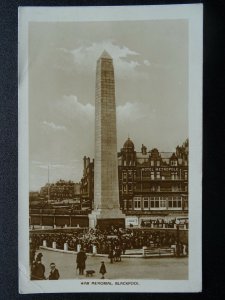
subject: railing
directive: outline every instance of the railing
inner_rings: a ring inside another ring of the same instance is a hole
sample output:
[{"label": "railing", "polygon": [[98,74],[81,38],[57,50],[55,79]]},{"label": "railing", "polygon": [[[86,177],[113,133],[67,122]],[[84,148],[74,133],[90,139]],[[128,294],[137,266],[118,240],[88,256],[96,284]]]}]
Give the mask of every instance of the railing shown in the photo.
[{"label": "railing", "polygon": [[175,251],[174,248],[151,248],[143,247],[143,256],[145,257],[157,255],[155,256],[173,256],[175,255]]},{"label": "railing", "polygon": [[181,178],[166,178],[164,179],[160,177],[161,178],[153,177],[155,178],[148,177],[144,177],[136,176],[136,181],[160,181],[164,182],[169,181],[187,181],[187,179]]},{"label": "railing", "polygon": [[[176,245],[171,245],[171,247],[169,248],[162,248],[154,247],[154,244],[152,247],[148,247],[144,246],[142,249],[142,257],[147,257],[162,256],[160,257],[166,256],[170,256],[172,257],[177,255],[177,252]],[[57,249],[61,251],[72,251],[79,252],[81,248],[81,244],[77,244],[75,249],[74,250],[69,248],[69,246],[67,242],[63,243],[60,248],[56,247],[58,246],[56,242],[54,241],[53,240],[51,249]],[[182,249],[179,249],[182,251],[180,251],[178,256],[187,256],[187,249],[186,245],[183,245]],[[97,253],[97,249],[96,245],[92,245],[92,251],[90,252],[92,255],[96,255]],[[47,246],[47,242],[48,241],[44,240],[43,241],[42,247],[46,248]],[[98,253],[101,254],[103,253]]]},{"label": "railing", "polygon": [[84,210],[86,211],[81,210],[65,209],[30,209],[30,215],[40,214],[53,215],[86,215],[91,212],[89,211],[91,210]]},{"label": "railing", "polygon": [[179,229],[182,230],[188,230],[188,223],[182,224],[176,225],[178,224],[172,223],[147,223],[146,225],[141,227],[141,228],[145,228],[148,229],[146,228],[159,229],[177,229],[177,226],[179,226]]},{"label": "railing", "polygon": [[150,188],[140,189],[134,189],[134,193],[141,193],[143,192],[154,193],[158,194],[163,193],[175,193],[173,194],[179,193],[183,193],[188,194],[188,192],[184,190],[181,190],[173,191],[170,189],[166,189],[161,187],[160,190],[151,190]]}]

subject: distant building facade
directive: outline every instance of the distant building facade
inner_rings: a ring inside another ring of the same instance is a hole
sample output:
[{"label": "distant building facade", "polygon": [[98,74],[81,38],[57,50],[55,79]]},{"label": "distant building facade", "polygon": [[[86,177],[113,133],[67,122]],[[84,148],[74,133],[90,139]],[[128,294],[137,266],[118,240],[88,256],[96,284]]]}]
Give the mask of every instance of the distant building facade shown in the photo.
[{"label": "distant building facade", "polygon": [[[182,146],[177,146],[175,152],[160,152],[155,148],[149,151],[143,144],[140,152],[135,151],[134,143],[129,137],[124,144],[122,149],[118,154],[118,167],[119,187],[120,207],[127,215],[158,216],[167,217],[178,215],[188,214],[188,140],[185,141]],[[81,198],[89,205],[89,209],[93,207],[94,183],[94,159],[91,163],[89,158],[84,157],[84,169],[83,176],[81,180]]]},{"label": "distant building facade", "polygon": [[83,176],[81,180],[80,190],[81,198],[82,209],[91,209],[95,206],[93,205],[94,197],[94,158],[91,162],[89,157],[84,156],[83,161]]},{"label": "distant building facade", "polygon": [[40,190],[40,196],[45,199],[52,200],[60,201],[68,199],[75,199],[79,198],[80,200],[80,183],[74,183],[73,181],[69,181],[61,180],[61,179],[55,183],[49,184],[48,183],[43,187]]}]

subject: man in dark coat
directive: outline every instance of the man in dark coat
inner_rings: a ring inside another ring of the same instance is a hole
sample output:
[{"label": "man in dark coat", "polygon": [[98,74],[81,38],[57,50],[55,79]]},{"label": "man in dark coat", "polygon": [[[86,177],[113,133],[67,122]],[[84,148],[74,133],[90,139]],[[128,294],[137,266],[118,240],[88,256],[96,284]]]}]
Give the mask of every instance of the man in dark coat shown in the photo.
[{"label": "man in dark coat", "polygon": [[110,259],[110,263],[113,263],[114,253],[114,251],[112,247],[109,249],[109,253],[108,258]]},{"label": "man in dark coat", "polygon": [[51,263],[50,265],[51,271],[50,270],[49,280],[58,280],[60,276],[59,273],[58,269],[56,268],[55,263]]},{"label": "man in dark coat", "polygon": [[80,252],[78,252],[76,261],[77,265],[77,269],[79,269],[79,275],[83,275],[84,274],[84,270],[86,266],[85,267],[85,262],[87,258],[87,256],[83,249],[81,248]]}]

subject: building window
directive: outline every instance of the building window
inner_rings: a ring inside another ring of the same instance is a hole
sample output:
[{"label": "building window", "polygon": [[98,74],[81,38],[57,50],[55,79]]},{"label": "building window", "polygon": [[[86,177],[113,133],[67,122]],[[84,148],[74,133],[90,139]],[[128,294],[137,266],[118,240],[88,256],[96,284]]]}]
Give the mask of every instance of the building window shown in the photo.
[{"label": "building window", "polygon": [[151,175],[152,174],[148,171],[142,171],[142,177],[150,177]]},{"label": "building window", "polygon": [[178,186],[174,185],[173,187],[172,185],[172,192],[174,192],[178,191]]},{"label": "building window", "polygon": [[128,210],[132,210],[133,209],[132,204],[132,199],[131,199],[127,200],[127,202]]},{"label": "building window", "polygon": [[156,172],[156,178],[159,179],[160,179],[160,172]]},{"label": "building window", "polygon": [[160,166],[160,161],[157,161],[157,166]]},{"label": "building window", "polygon": [[131,192],[132,190],[132,185],[128,185],[128,191]]},{"label": "building window", "polygon": [[165,208],[166,206],[166,200],[161,200],[160,202],[160,206],[161,208]]},{"label": "building window", "polygon": [[143,208],[146,209],[144,210],[149,209],[149,201],[147,197],[144,197],[143,200]]},{"label": "building window", "polygon": [[124,208],[126,211],[127,207],[127,200],[125,198],[124,203]]},{"label": "building window", "polygon": [[149,183],[147,182],[146,182],[142,183],[142,185],[143,190],[147,191],[146,190],[148,191],[149,189]]},{"label": "building window", "polygon": [[155,186],[151,186],[151,191],[154,192],[155,190]]},{"label": "building window", "polygon": [[125,185],[123,185],[123,191],[126,192],[127,190],[127,186]]},{"label": "building window", "polygon": [[154,166],[154,160],[151,160],[150,165],[153,166]]},{"label": "building window", "polygon": [[136,209],[141,207],[141,202],[139,200],[135,200],[134,203],[134,208]]},{"label": "building window", "polygon": [[150,207],[153,208],[155,207],[155,203],[154,200],[151,200],[150,203]]},{"label": "building window", "polygon": [[127,179],[127,173],[123,173],[123,181],[126,181]]},{"label": "building window", "polygon": [[166,199],[162,200],[164,199],[160,199],[160,197],[150,197],[150,209],[157,210],[165,210],[167,207],[167,201]]},{"label": "building window", "polygon": [[132,177],[132,173],[128,173],[128,181],[131,182],[132,182],[133,178]]},{"label": "building window", "polygon": [[151,172],[151,180],[154,180],[154,172]]},{"label": "building window", "polygon": [[135,197],[134,200],[134,210],[141,210],[141,197]]},{"label": "building window", "polygon": [[168,202],[168,208],[171,209],[180,210],[182,209],[182,205],[181,198],[179,197],[174,197],[173,199]]},{"label": "building window", "polygon": [[171,160],[171,166],[177,166],[177,160]]},{"label": "building window", "polygon": [[188,179],[188,175],[186,170],[184,174],[184,179],[187,180]]}]

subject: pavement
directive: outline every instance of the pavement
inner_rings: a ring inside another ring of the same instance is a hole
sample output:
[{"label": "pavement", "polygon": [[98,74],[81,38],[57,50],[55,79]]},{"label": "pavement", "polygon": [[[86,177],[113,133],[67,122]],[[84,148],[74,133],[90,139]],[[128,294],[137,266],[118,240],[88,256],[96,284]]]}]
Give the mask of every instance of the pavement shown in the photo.
[{"label": "pavement", "polygon": [[50,263],[54,262],[60,273],[60,279],[100,279],[101,275],[99,272],[101,261],[105,261],[106,270],[105,279],[148,279],[171,280],[188,280],[188,257],[177,258],[173,257],[169,258],[123,258],[121,262],[110,263],[108,257],[100,257],[88,256],[86,262],[86,270],[95,270],[95,274],[91,277],[82,276],[78,275],[78,270],[76,270],[76,254],[62,253],[42,249],[36,253],[41,251],[43,255],[42,262],[45,266],[46,270],[45,275],[47,277],[49,276],[50,266],[49,268]]}]

